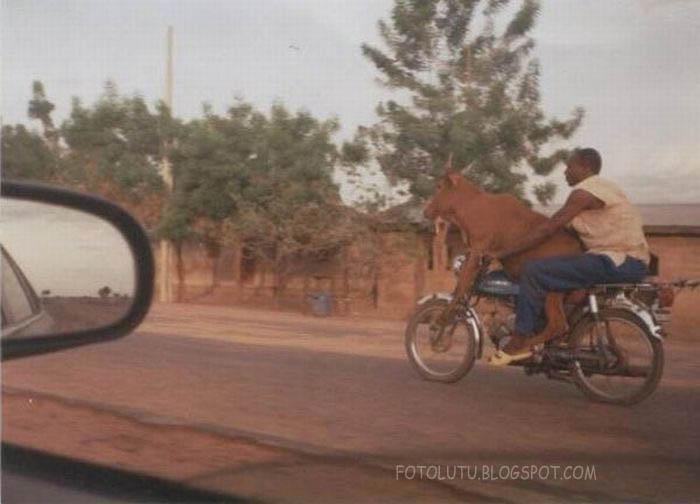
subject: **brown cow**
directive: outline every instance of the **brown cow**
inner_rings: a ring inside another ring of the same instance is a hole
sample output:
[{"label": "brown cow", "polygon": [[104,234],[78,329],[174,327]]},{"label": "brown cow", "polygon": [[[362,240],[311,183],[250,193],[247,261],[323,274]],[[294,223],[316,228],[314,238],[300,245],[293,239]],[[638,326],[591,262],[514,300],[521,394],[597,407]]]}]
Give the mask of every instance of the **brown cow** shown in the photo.
[{"label": "brown cow", "polygon": [[[494,194],[483,191],[449,167],[447,172],[440,182],[436,192],[424,210],[425,217],[433,220],[439,217],[459,227],[466,245],[470,251],[466,262],[461,271],[453,301],[440,319],[443,324],[449,319],[458,299],[471,290],[483,258],[496,255],[501,251],[506,250],[547,218],[529,208],[514,196],[506,194]],[[533,248],[506,258],[502,262],[504,270],[514,279],[518,279],[525,263],[530,260],[546,257],[579,254],[583,252],[581,244],[573,235],[565,231],[559,231],[546,241]],[[560,293],[549,293],[545,308],[548,324],[543,331],[528,342],[532,346],[562,334],[567,329],[562,304],[564,295]]]}]

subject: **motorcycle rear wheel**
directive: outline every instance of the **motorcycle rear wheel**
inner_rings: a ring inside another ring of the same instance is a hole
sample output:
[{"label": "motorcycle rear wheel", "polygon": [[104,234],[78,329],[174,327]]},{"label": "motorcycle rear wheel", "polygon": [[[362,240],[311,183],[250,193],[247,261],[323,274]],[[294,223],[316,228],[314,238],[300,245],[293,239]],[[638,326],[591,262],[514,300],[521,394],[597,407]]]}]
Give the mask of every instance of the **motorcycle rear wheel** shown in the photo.
[{"label": "motorcycle rear wheel", "polygon": [[431,338],[435,334],[430,327],[443,312],[448,303],[444,300],[436,299],[419,306],[414,313],[408,323],[405,334],[405,347],[409,360],[418,373],[426,380],[447,383],[456,382],[468,373],[474,365],[476,353],[476,341],[475,326],[462,319],[458,318],[446,326],[445,331],[452,331],[449,348],[441,350],[440,345],[431,344]]},{"label": "motorcycle rear wheel", "polygon": [[[612,362],[607,370],[610,374],[599,372],[582,358],[574,357],[570,370],[574,382],[587,397],[595,401],[620,405],[633,405],[647,398],[657,387],[662,376],[664,363],[664,353],[662,341],[652,335],[645,323],[631,311],[610,308],[601,310],[599,330],[603,330],[610,341],[606,348]],[[574,355],[583,355],[600,356],[600,350],[596,347],[595,328],[596,323],[592,316],[586,316],[576,324],[569,340],[569,345]],[[613,374],[619,369],[620,374]]]}]

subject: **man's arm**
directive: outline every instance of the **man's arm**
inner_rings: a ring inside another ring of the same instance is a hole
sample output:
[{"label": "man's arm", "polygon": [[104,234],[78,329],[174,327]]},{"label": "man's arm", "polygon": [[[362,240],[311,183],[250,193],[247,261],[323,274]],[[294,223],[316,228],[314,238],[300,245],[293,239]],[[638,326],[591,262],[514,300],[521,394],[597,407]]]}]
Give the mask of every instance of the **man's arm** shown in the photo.
[{"label": "man's arm", "polygon": [[545,221],[519,240],[510,248],[500,251],[495,254],[496,258],[501,259],[524,251],[534,247],[543,242],[565,226],[584,210],[604,208],[604,204],[601,200],[585,190],[579,189],[571,192],[564,206],[550,218]]}]

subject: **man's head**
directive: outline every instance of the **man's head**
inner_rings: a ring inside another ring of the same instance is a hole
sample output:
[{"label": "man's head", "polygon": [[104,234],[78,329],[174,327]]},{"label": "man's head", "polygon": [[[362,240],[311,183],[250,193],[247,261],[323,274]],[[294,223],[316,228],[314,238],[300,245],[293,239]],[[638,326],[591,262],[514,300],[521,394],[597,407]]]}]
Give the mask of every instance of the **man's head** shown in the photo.
[{"label": "man's head", "polygon": [[575,149],[567,161],[565,175],[568,185],[573,186],[591,176],[599,174],[602,166],[602,160],[598,151],[592,148]]}]

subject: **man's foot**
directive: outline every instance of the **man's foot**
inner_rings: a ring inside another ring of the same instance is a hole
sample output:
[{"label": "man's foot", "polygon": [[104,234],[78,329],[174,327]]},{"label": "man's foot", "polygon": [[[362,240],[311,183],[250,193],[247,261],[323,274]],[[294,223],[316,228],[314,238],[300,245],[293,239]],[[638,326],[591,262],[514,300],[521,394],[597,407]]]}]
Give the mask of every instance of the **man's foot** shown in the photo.
[{"label": "man's foot", "polygon": [[532,354],[532,352],[529,348],[529,340],[523,336],[514,333],[509,339],[504,348],[497,350],[493,356],[489,360],[489,364],[496,366],[504,366],[514,362],[529,358]]},{"label": "man's foot", "polygon": [[531,338],[528,338],[519,334],[514,334],[509,337],[507,342],[504,347],[500,350],[506,353],[511,355],[524,352],[529,349],[530,343]]},{"label": "man's foot", "polygon": [[489,360],[489,364],[495,366],[503,366],[511,364],[511,363],[526,359],[532,356],[532,352],[528,351],[515,354],[509,354],[501,350],[497,350],[494,354]]}]

